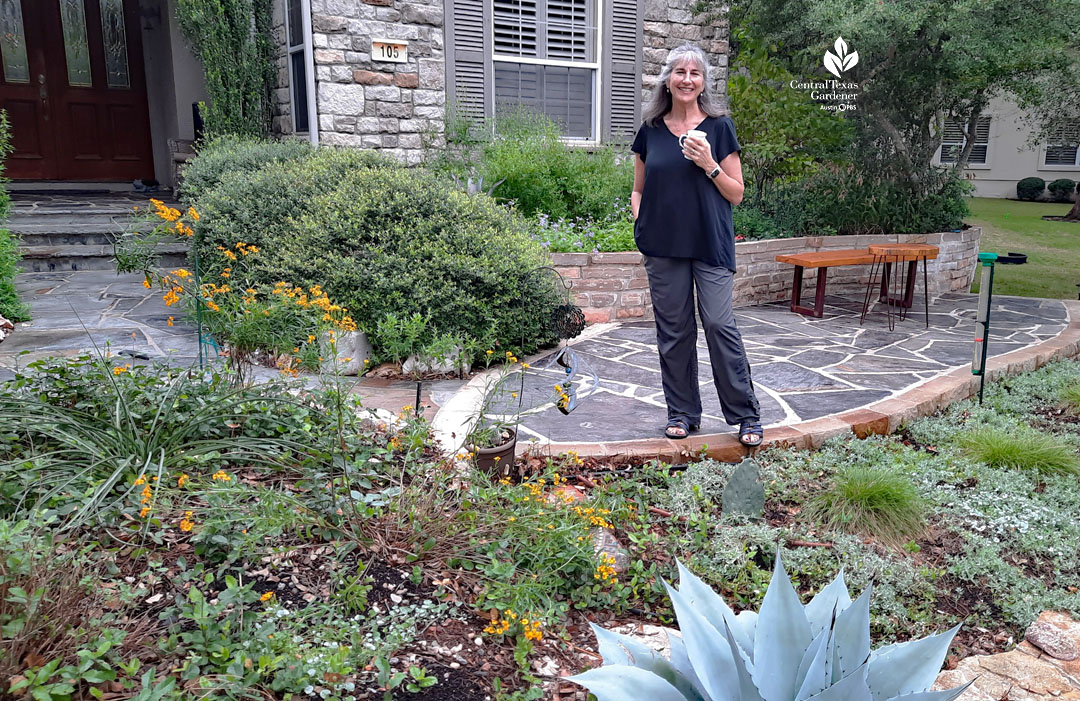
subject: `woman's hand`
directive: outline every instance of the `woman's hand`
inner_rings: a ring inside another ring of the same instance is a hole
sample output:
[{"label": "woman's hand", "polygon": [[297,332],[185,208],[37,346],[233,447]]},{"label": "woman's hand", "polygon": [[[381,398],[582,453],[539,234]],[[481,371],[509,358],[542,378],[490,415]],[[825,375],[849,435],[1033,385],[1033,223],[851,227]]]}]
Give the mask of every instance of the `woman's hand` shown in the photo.
[{"label": "woman's hand", "polygon": [[707,142],[701,139],[693,137],[688,137],[683,140],[683,154],[693,162],[707,172],[715,170],[717,164],[712,157],[711,150]]}]

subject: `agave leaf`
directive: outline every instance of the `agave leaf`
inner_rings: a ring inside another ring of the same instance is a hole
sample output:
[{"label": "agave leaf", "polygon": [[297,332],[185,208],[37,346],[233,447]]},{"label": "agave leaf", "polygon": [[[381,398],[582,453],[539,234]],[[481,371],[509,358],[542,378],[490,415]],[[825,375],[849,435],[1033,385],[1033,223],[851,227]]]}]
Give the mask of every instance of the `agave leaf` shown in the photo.
[{"label": "agave leaf", "polygon": [[714,590],[702,581],[678,561],[679,576],[679,592],[685,597],[686,601],[718,631],[723,631],[725,624],[732,628],[735,640],[748,655],[752,655],[753,651],[752,643],[744,628],[739,624],[733,611]]},{"label": "agave leaf", "polygon": [[921,639],[889,646],[873,653],[870,658],[868,680],[873,693],[874,701],[886,701],[900,695],[925,691],[934,683],[953,638],[959,629],[959,625],[945,632]]},{"label": "agave leaf", "polygon": [[689,701],[671,684],[652,673],[636,667],[621,665],[610,665],[593,669],[566,679],[585,687],[601,701],[624,701],[641,698],[651,701]]},{"label": "agave leaf", "polygon": [[807,701],[872,701],[872,693],[867,681],[868,664],[864,664],[851,674],[844,677],[821,692],[808,698]]},{"label": "agave leaf", "polygon": [[758,615],[758,622],[754,644],[754,678],[761,693],[767,699],[792,699],[796,692],[796,674],[804,652],[813,640],[809,624],[802,605],[782,564],[780,552],[778,547],[775,568]]},{"label": "agave leaf", "polygon": [[888,701],[951,701],[955,699],[965,692],[974,680],[972,680],[961,686],[947,690],[918,692],[894,697]]},{"label": "agave leaf", "polygon": [[707,695],[694,668],[687,654],[686,647],[681,634],[666,628],[668,636],[670,652],[670,661],[673,667],[687,679],[693,686],[696,692],[705,700]]},{"label": "agave leaf", "polygon": [[739,687],[733,652],[727,640],[702,616],[693,609],[683,596],[665,581],[664,585],[670,597],[682,634],[689,659],[710,701],[737,701],[739,697]]},{"label": "agave leaf", "polygon": [[821,691],[827,686],[824,667],[825,661],[825,651],[830,643],[828,639],[832,632],[831,625],[819,633],[804,653],[797,672],[796,680],[799,690],[795,697],[796,701],[800,701]]},{"label": "agave leaf", "polygon": [[733,634],[732,628],[725,620],[724,625],[725,635],[731,648],[735,652],[734,659],[735,666],[738,676],[740,691],[739,701],[764,701],[752,678],[751,672],[752,666],[746,654],[738,644]]},{"label": "agave leaf", "polygon": [[660,654],[630,637],[613,632],[589,623],[597,638],[599,650],[606,665],[626,665],[649,671],[663,679],[674,687],[689,701],[703,701],[702,695],[691,681],[672,664]]},{"label": "agave leaf", "polygon": [[796,701],[802,701],[823,691],[830,684],[830,651],[834,650],[834,643],[833,636],[835,619],[831,618],[828,626],[822,630],[805,652],[797,673],[796,680],[799,686],[799,690],[795,697]]},{"label": "agave leaf", "polygon": [[805,607],[806,615],[810,623],[812,635],[816,636],[827,626],[832,622],[834,615],[843,611],[852,603],[846,586],[843,569],[841,570],[834,579],[827,586],[817,593]]},{"label": "agave leaf", "polygon": [[746,650],[752,654],[755,639],[758,616],[757,612],[749,610],[744,610],[736,615],[736,620],[746,633],[750,643],[750,647]]},{"label": "agave leaf", "polygon": [[868,586],[857,600],[850,606],[837,616],[834,626],[834,633],[836,641],[836,649],[832,674],[834,680],[848,675],[867,662],[871,652],[870,627],[870,598],[872,586]]}]

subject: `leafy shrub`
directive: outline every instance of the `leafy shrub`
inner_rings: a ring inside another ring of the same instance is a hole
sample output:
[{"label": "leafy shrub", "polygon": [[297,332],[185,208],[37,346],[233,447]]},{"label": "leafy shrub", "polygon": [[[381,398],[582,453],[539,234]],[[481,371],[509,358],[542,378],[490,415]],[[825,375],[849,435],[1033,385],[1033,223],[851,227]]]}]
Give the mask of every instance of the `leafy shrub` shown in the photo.
[{"label": "leafy shrub", "polygon": [[1072,194],[1076,189],[1077,183],[1067,178],[1062,178],[1050,182],[1047,187],[1053,201],[1058,202],[1067,202]]},{"label": "leafy shrub", "polygon": [[1037,177],[1028,177],[1017,182],[1017,197],[1022,200],[1033,201],[1039,198],[1043,193],[1045,186],[1045,181]]},{"label": "leafy shrub", "polygon": [[1080,474],[1080,459],[1077,455],[1076,447],[1055,437],[1027,429],[1007,431],[985,428],[968,432],[960,437],[960,443],[968,454],[992,467],[1036,472],[1043,475],[1064,474],[1074,475]]},{"label": "leafy shrub", "polygon": [[293,139],[274,141],[249,138],[241,136],[220,136],[211,139],[200,147],[197,156],[184,167],[182,180],[179,186],[180,196],[186,200],[195,200],[210,189],[218,185],[227,174],[246,171],[256,171],[270,163],[290,161],[306,158],[314,153],[314,149],[309,142]]},{"label": "leafy shrub", "polygon": [[920,196],[904,183],[884,175],[868,172],[854,166],[826,168],[811,178],[785,187],[784,197],[793,199],[805,217],[800,235],[837,233],[842,235],[931,233],[952,230],[961,226],[963,219],[969,212],[965,199],[971,190],[970,184],[952,175],[938,173],[938,181],[928,194]]},{"label": "leafy shrub", "polygon": [[552,219],[577,219],[604,220],[610,215],[613,205],[626,197],[632,188],[633,176],[633,161],[618,147],[606,146],[588,150],[569,146],[562,141],[557,125],[545,116],[524,109],[500,113],[496,125],[495,136],[481,147],[481,160],[477,168],[486,185],[501,182],[492,193],[501,202],[513,201],[524,215],[546,214]]},{"label": "leafy shrub", "polygon": [[322,149],[304,159],[270,163],[255,171],[231,172],[199,199],[199,249],[208,279],[223,271],[216,249],[234,249],[239,242],[254,245],[261,251],[246,270],[252,283],[270,286],[282,280],[306,288],[317,285],[349,311],[362,329],[373,335],[377,323],[391,313],[407,318],[415,313],[431,318],[420,346],[447,332],[513,348],[523,343],[531,349],[549,337],[548,320],[557,301],[553,286],[542,276],[530,272],[548,262],[541,246],[529,237],[527,224],[513,212],[497,205],[490,197],[457,192],[438,177],[420,170],[409,170],[360,151]]},{"label": "leafy shrub", "polygon": [[[17,241],[7,229],[0,227],[0,315],[12,321],[25,321],[30,319],[27,307],[20,302],[14,283],[15,277],[19,270],[18,262],[20,258]],[[9,125],[6,112],[0,111],[0,221],[7,218],[10,205],[10,198],[4,186],[6,180],[2,177],[4,160],[11,149]]]},{"label": "leafy shrub", "polygon": [[751,241],[785,237],[785,233],[775,220],[754,206],[747,205],[734,207],[732,211],[733,226],[736,237]]},{"label": "leafy shrub", "polygon": [[809,515],[824,524],[827,528],[876,537],[887,543],[898,544],[906,541],[920,533],[925,523],[925,507],[912,481],[898,471],[857,465],[842,468],[828,489],[814,497],[809,504]]}]

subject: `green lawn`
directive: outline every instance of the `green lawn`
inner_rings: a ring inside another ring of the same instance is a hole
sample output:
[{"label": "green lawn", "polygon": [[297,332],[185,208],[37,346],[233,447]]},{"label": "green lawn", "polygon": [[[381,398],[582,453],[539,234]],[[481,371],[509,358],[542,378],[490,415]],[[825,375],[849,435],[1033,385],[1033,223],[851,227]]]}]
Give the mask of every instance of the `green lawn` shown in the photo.
[{"label": "green lawn", "polygon": [[[1023,202],[992,198],[972,198],[969,202],[971,214],[965,221],[971,225],[983,227],[981,251],[1005,254],[1011,251],[1028,254],[1028,262],[1023,265],[999,265],[995,267],[994,292],[1000,294],[1048,298],[1073,298],[1078,292],[1076,285],[1080,282],[1080,223],[1042,220],[1043,215],[1064,216],[1072,205],[1064,204]],[[971,291],[978,291],[978,279]]]}]

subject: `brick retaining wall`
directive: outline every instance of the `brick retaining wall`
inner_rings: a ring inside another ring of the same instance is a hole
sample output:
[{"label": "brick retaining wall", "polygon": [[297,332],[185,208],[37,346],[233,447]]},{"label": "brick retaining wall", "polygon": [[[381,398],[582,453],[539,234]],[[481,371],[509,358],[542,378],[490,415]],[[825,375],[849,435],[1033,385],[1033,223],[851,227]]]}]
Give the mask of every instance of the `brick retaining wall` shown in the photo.
[{"label": "brick retaining wall", "polygon": [[[840,249],[862,249],[877,243],[926,243],[939,246],[939,258],[928,263],[928,281],[931,298],[952,291],[966,291],[970,286],[977,259],[982,229],[974,227],[963,231],[916,235],[886,236],[833,236],[792,238],[736,243],[735,306],[741,306],[790,299],[793,279],[793,266],[776,262],[776,255]],[[554,266],[572,284],[575,301],[584,310],[588,323],[652,318],[651,303],[647,280],[640,253],[552,253]],[[845,295],[861,298],[868,281],[870,266],[846,266],[830,269],[827,291],[830,295]],[[807,271],[804,280],[804,299],[811,294],[816,280],[814,271]]]}]

